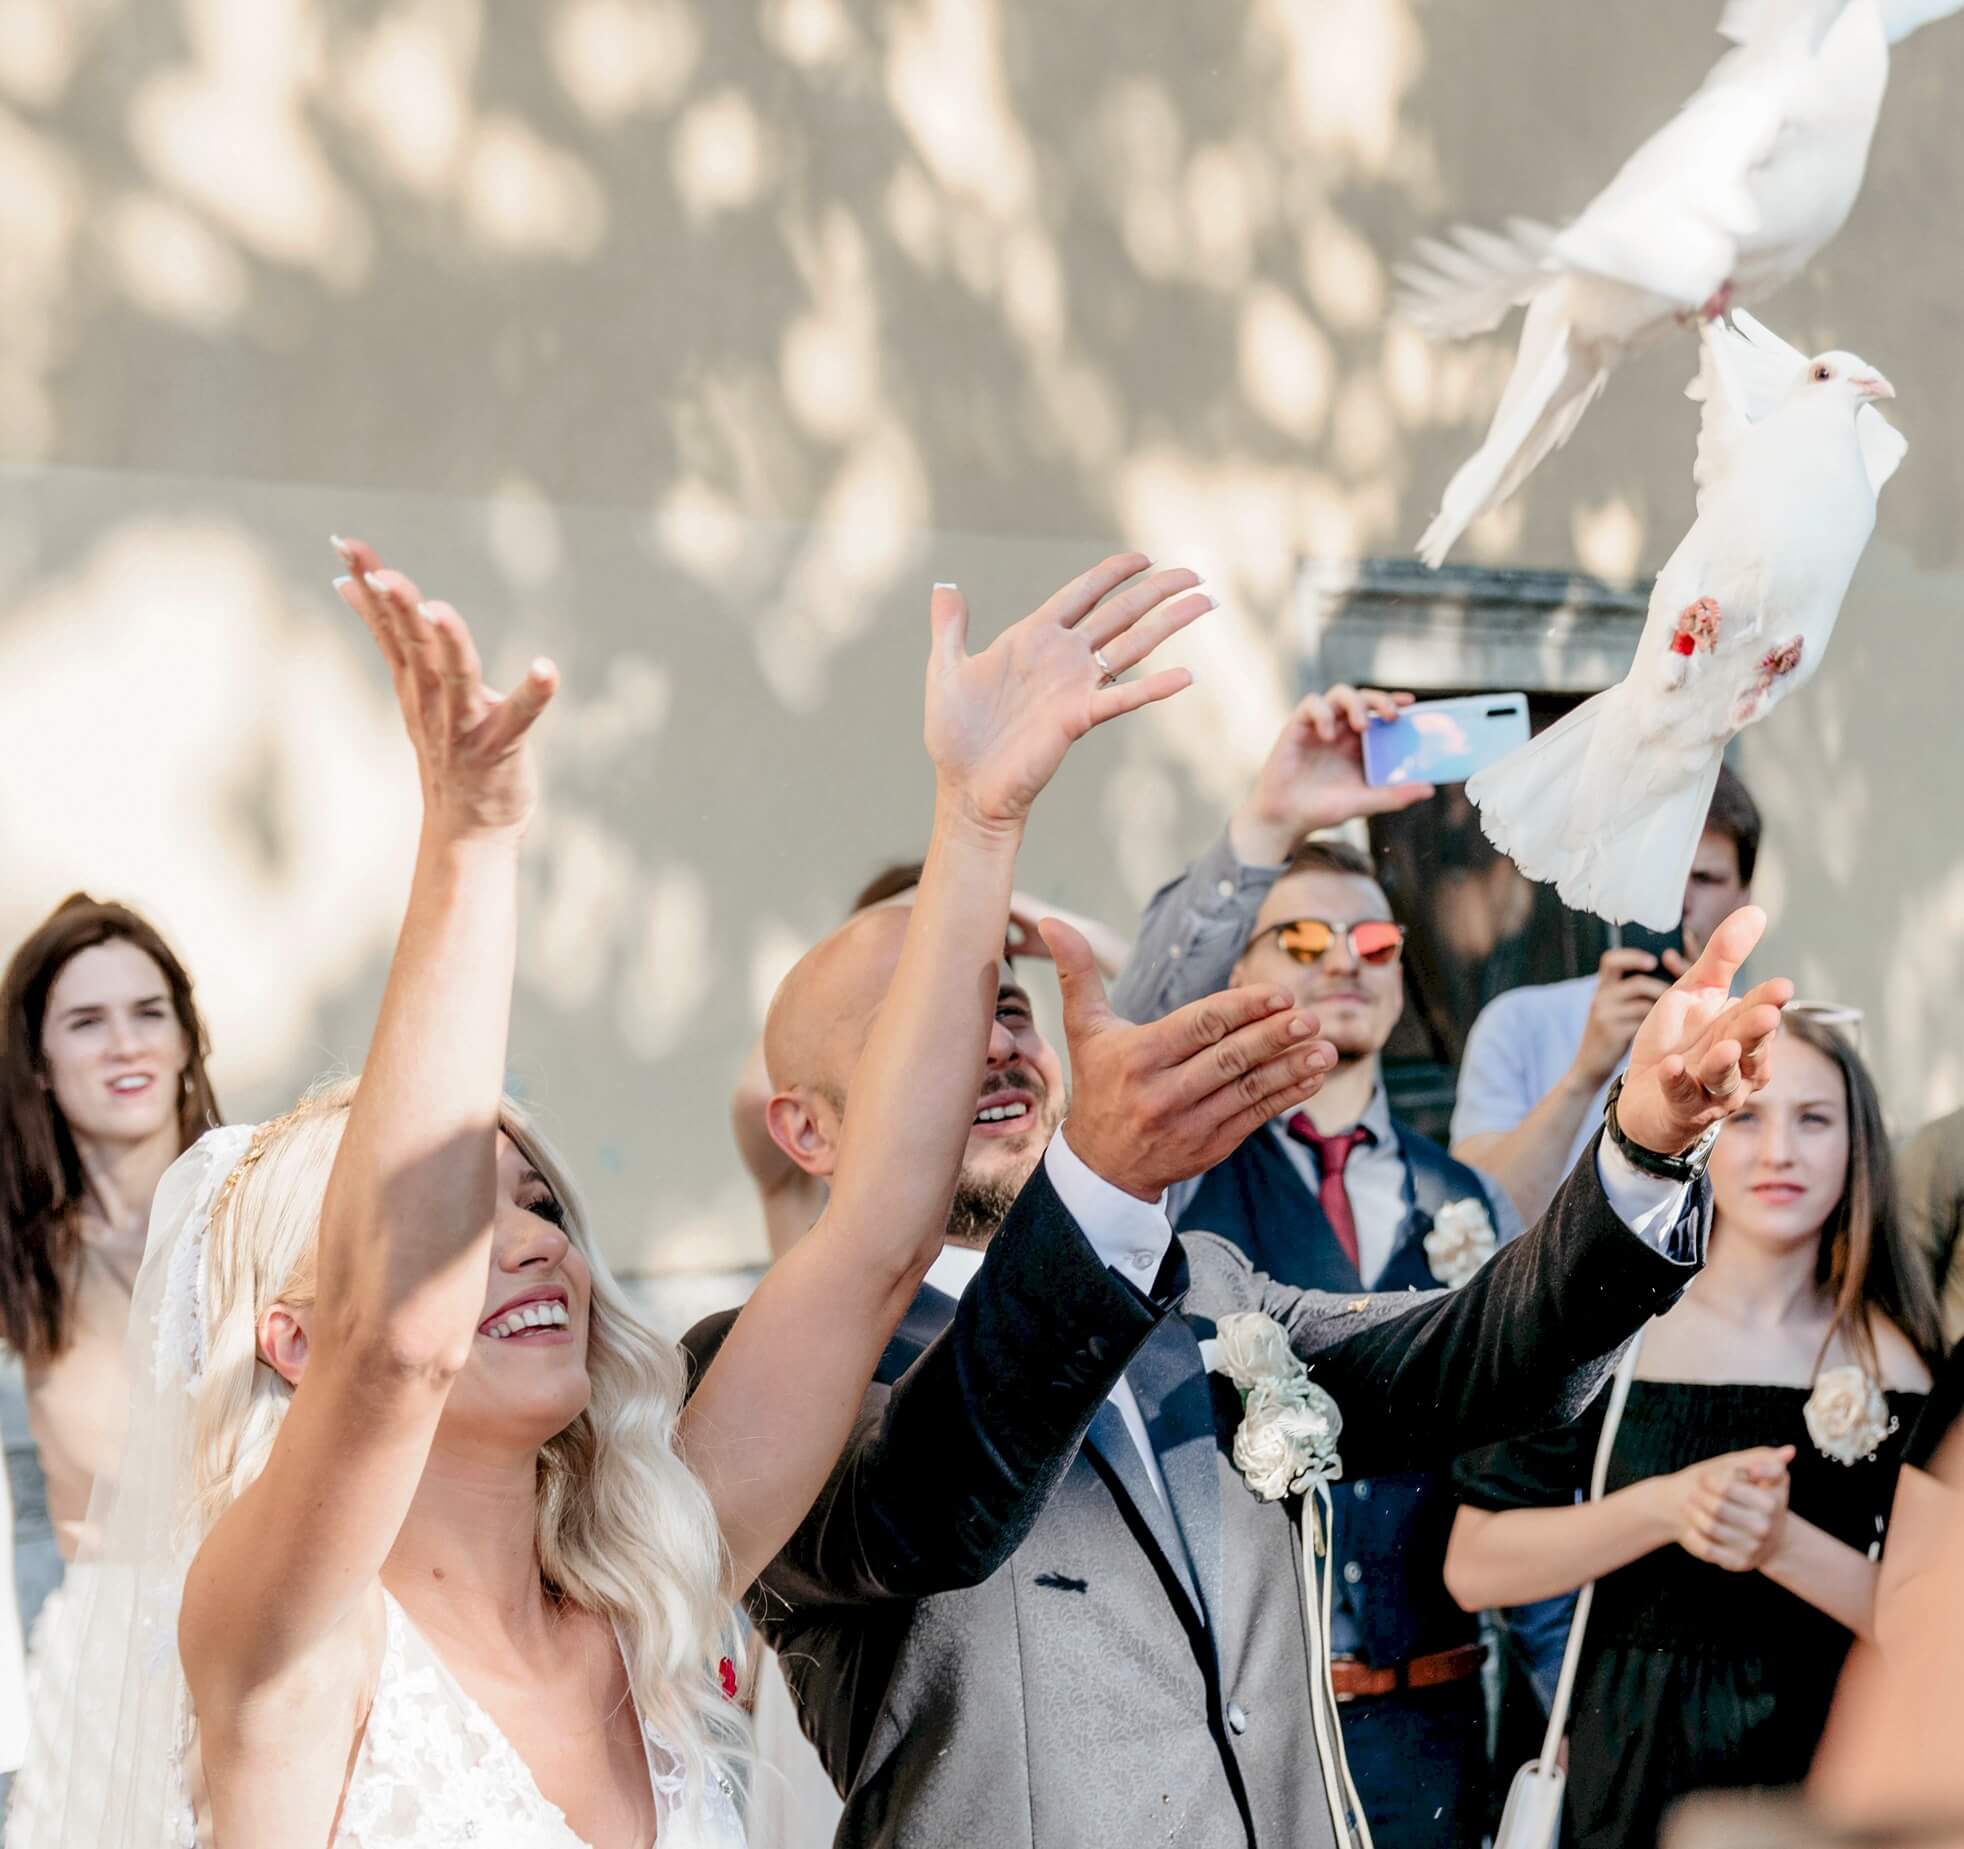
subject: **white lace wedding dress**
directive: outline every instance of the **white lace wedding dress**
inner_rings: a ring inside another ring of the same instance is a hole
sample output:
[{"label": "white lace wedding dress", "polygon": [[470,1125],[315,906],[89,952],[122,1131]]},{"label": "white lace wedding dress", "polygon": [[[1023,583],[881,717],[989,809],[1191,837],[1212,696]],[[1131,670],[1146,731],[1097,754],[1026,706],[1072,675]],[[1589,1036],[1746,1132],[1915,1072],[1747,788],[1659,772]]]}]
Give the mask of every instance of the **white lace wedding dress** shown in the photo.
[{"label": "white lace wedding dress", "polygon": [[[381,1668],[364,1738],[349,1780],[332,1849],[450,1849],[451,1845],[481,1843],[490,1849],[590,1849],[541,1791],[525,1764],[485,1711],[466,1693],[394,1599],[385,1593],[386,1637]],[[723,1780],[704,1794],[698,1819],[690,1818],[681,1764],[652,1728],[643,1725],[643,1737],[657,1810],[659,1849],[741,1849],[745,1838],[729,1784]]]},{"label": "white lace wedding dress", "polygon": [[[476,1843],[487,1849],[591,1849],[540,1790],[526,1765],[487,1713],[468,1695],[394,1599],[384,1592],[385,1644],[367,1726],[347,1785],[331,1849],[457,1849]],[[658,1822],[655,1849],[743,1849],[745,1837],[729,1780],[717,1780],[692,1817],[682,1764],[654,1730],[644,1724],[643,1737]],[[17,1788],[6,1834],[7,1849],[42,1849],[75,1841],[75,1829],[62,1827],[59,1779],[45,1795],[32,1782]],[[195,1849],[212,1841],[179,1780],[179,1814],[158,1831],[158,1840],[174,1849]]]}]

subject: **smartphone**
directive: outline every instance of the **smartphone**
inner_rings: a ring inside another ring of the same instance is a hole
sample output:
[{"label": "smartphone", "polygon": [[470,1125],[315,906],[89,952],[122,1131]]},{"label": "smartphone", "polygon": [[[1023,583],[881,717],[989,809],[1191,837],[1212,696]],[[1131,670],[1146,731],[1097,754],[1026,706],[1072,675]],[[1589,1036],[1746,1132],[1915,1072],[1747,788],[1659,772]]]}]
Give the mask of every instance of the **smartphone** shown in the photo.
[{"label": "smartphone", "polygon": [[1529,740],[1529,722],[1524,692],[1468,696],[1413,704],[1392,720],[1371,719],[1362,740],[1366,783],[1375,788],[1418,782],[1436,784],[1463,782]]},{"label": "smartphone", "polygon": [[1668,973],[1661,968],[1662,955],[1666,949],[1683,954],[1683,940],[1681,924],[1664,933],[1633,923],[1627,923],[1610,929],[1610,947],[1624,947],[1644,950],[1660,959],[1660,968],[1650,973],[1669,981]]}]

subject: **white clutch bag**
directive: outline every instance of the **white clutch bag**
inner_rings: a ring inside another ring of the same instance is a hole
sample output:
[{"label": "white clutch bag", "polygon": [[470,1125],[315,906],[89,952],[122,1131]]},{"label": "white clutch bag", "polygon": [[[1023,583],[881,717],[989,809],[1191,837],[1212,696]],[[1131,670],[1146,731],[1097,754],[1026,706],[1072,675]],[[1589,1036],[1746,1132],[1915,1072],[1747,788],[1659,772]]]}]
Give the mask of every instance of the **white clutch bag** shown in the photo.
[{"label": "white clutch bag", "polygon": [[1494,1841],[1495,1849],[1552,1849],[1558,1835],[1566,1777],[1559,1765],[1551,1765],[1545,1776],[1542,1771],[1542,1760],[1538,1758],[1521,1766],[1514,1776]]}]

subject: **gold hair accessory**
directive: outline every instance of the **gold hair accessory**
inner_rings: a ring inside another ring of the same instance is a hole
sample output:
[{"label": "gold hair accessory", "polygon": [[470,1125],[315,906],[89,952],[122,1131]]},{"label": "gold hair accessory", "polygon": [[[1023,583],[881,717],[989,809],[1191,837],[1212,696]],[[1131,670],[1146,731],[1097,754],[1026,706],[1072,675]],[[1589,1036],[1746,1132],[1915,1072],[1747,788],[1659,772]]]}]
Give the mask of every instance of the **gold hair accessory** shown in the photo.
[{"label": "gold hair accessory", "polygon": [[297,1106],[288,1112],[257,1127],[247,1150],[222,1183],[209,1214],[207,1224],[215,1223],[235,1190],[245,1175],[263,1156],[275,1137],[303,1114],[304,1106]]}]

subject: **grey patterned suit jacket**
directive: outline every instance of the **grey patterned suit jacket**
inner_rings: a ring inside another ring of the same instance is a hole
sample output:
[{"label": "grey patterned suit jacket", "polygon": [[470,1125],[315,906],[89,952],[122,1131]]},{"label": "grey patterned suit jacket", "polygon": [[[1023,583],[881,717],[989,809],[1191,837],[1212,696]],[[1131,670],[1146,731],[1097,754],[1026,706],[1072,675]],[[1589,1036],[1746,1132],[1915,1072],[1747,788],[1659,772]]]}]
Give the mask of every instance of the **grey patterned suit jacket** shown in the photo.
[{"label": "grey patterned suit jacket", "polygon": [[[1343,1464],[1354,1477],[1435,1466],[1472,1447],[1564,1422],[1589,1402],[1635,1329],[1675,1300],[1702,1261],[1710,1207],[1695,1195],[1667,1258],[1625,1229],[1602,1196],[1591,1151],[1532,1233],[1508,1246],[1460,1291],[1348,1299],[1283,1287],[1255,1273],[1237,1248],[1206,1233],[1182,1235],[1148,1298],[1100,1263],[1038,1168],[960,1304],[924,1288],[884,1357],[857,1427],[813,1512],[746,1600],[780,1657],[805,1727],[846,1801],[841,1849],[1144,1849],[1150,1844],[1279,1849],[1336,1842],[1312,1729],[1297,1504],[1259,1502],[1228,1455],[1241,1407],[1230,1385],[1203,1370],[1198,1346],[1224,1314],[1260,1308],[1275,1316],[1344,1414]],[[1162,1503],[1107,1396],[1122,1372],[1134,1388],[1168,1490]],[[685,1345],[705,1366],[735,1318],[729,1312],[692,1330]]]}]

